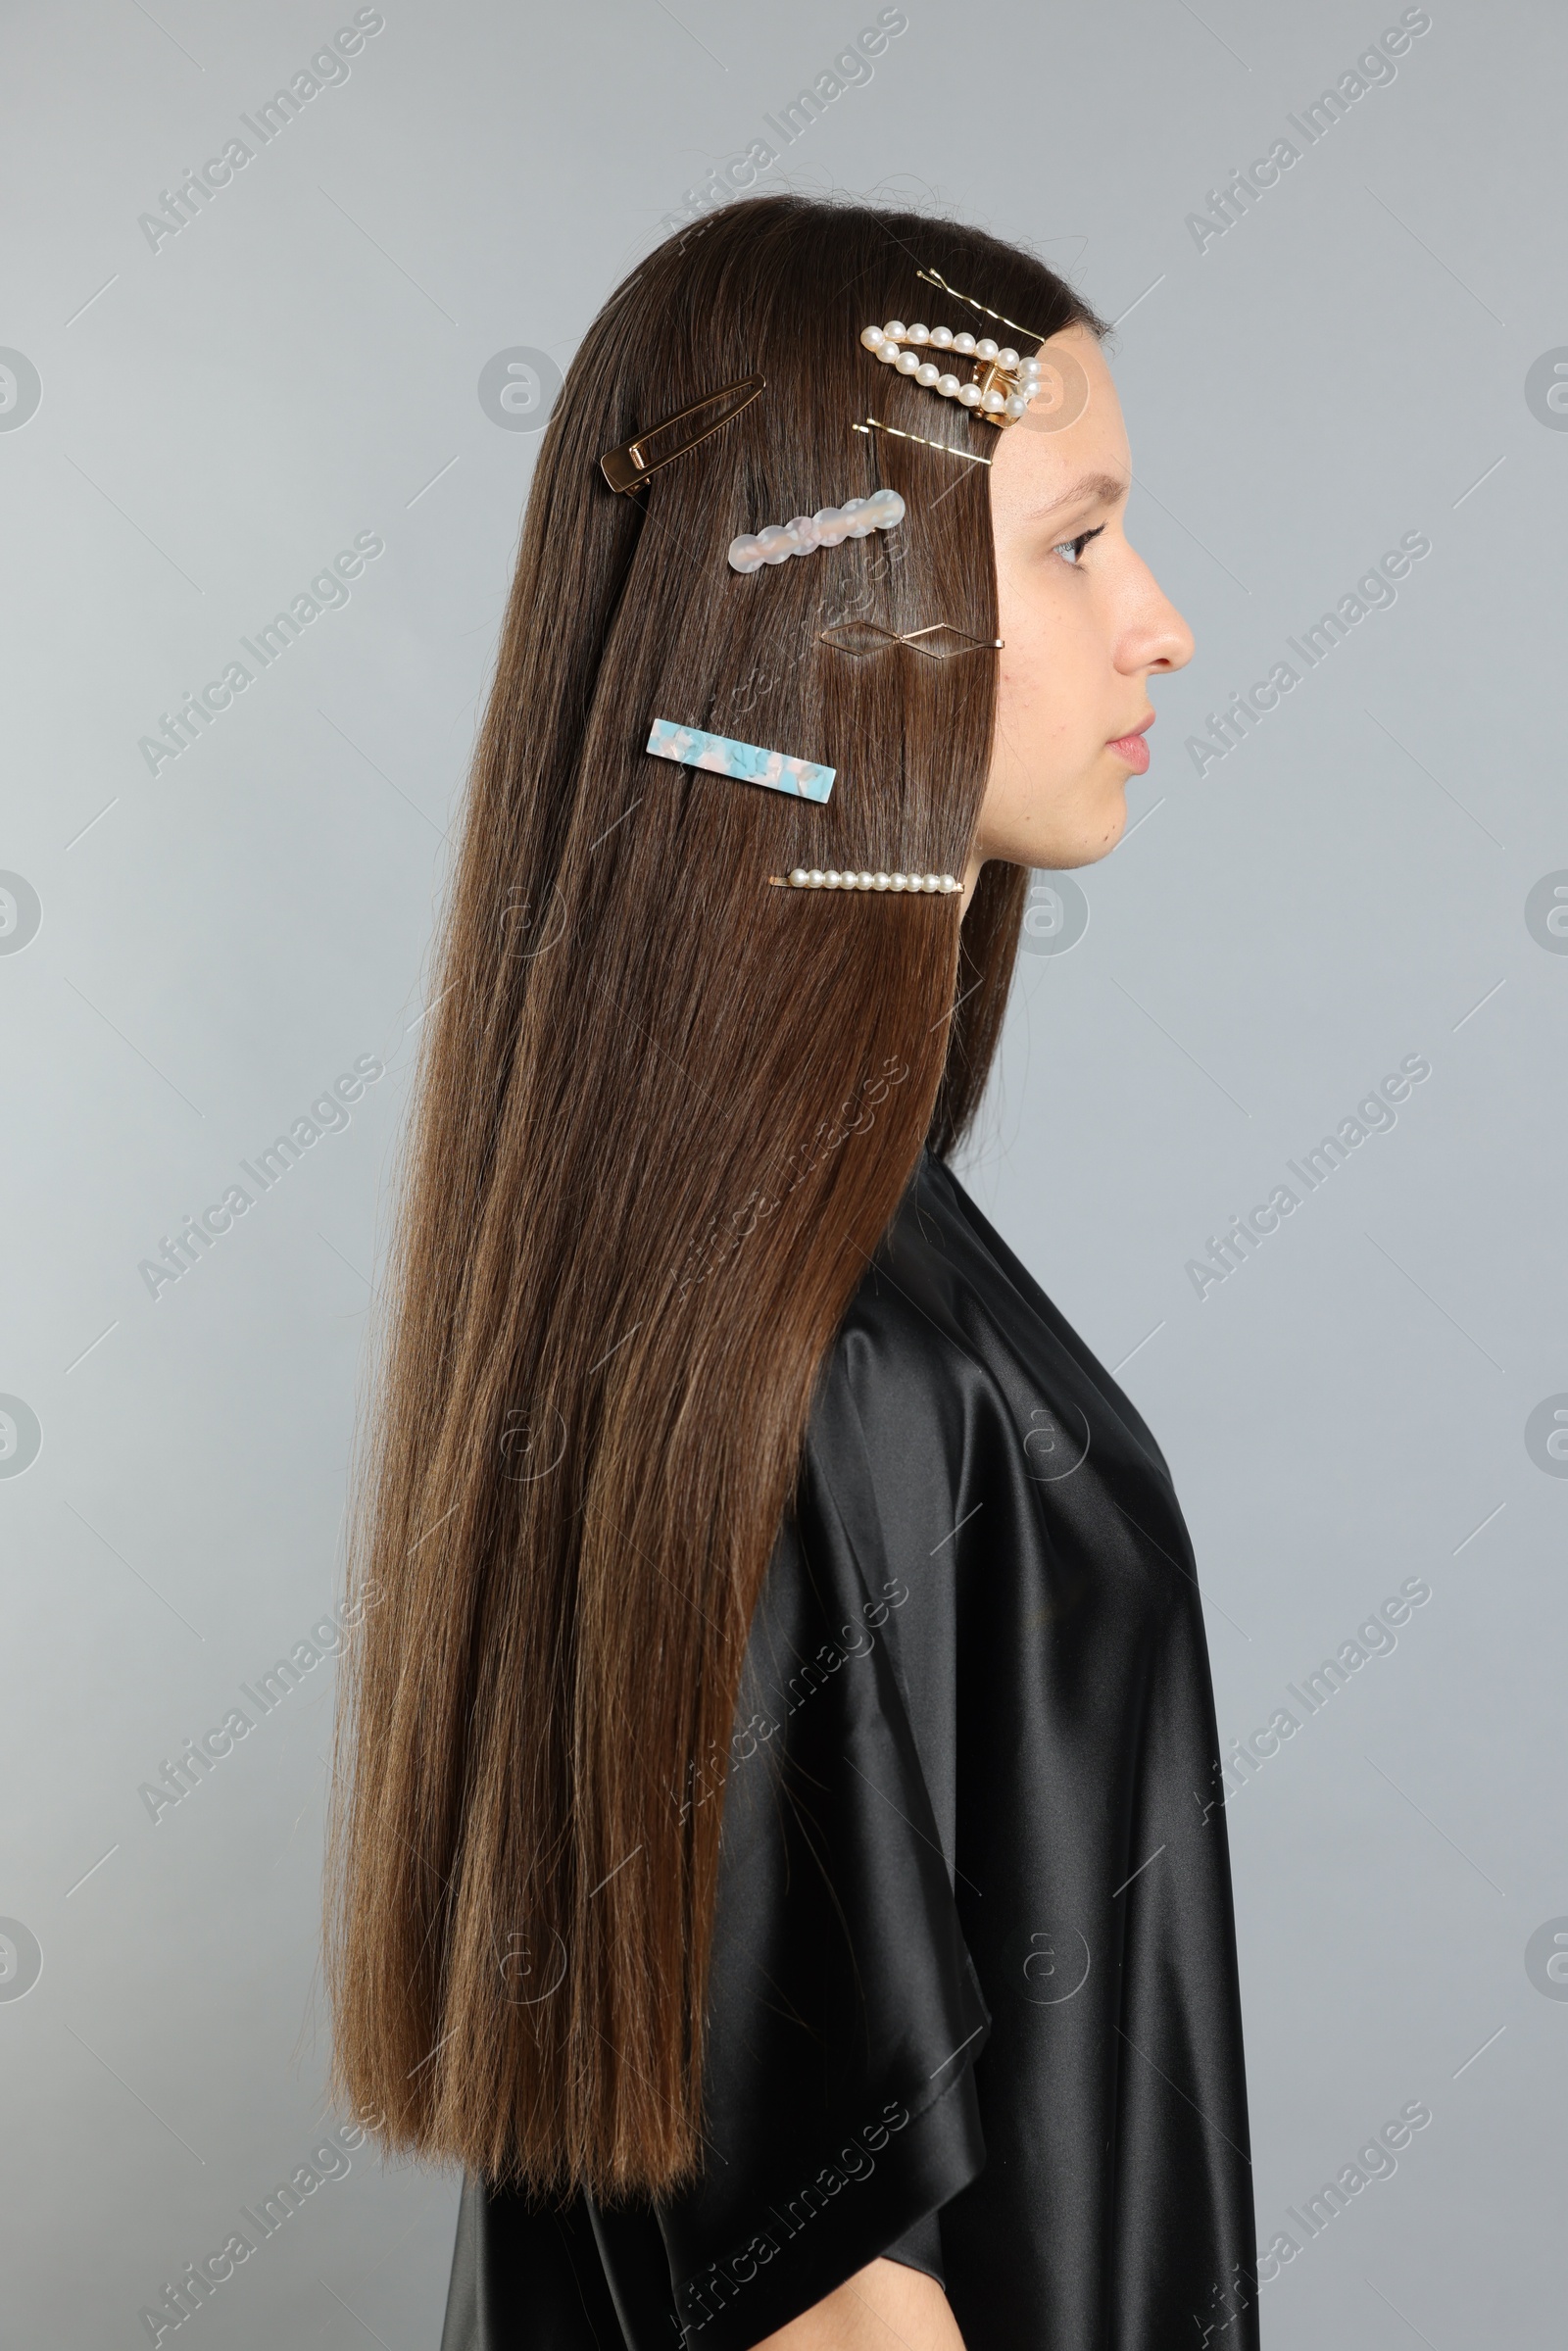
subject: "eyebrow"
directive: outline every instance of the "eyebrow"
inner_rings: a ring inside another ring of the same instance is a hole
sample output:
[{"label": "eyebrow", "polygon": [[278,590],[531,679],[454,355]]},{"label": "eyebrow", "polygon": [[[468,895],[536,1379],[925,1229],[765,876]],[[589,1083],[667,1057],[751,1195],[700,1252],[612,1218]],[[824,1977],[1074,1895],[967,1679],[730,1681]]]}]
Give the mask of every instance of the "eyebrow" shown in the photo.
[{"label": "eyebrow", "polygon": [[1130,482],[1105,473],[1092,473],[1082,477],[1057,499],[1035,510],[1035,519],[1054,514],[1063,509],[1092,500],[1113,505],[1126,495]]}]

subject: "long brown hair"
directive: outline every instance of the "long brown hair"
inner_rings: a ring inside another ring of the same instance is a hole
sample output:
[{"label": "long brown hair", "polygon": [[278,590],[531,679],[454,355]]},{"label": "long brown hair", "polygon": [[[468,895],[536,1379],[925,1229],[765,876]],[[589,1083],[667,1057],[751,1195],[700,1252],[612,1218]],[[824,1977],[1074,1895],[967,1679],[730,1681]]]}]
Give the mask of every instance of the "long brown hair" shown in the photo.
[{"label": "long brown hair", "polygon": [[[963,873],[991,755],[996,661],[988,650],[937,661],[896,646],[857,656],[817,641],[834,622],[999,634],[986,467],[851,424],[865,416],[986,456],[998,434],[872,359],[859,329],[901,316],[985,332],[985,320],[916,279],[922,266],[1044,338],[1094,313],[1026,254],[947,220],[782,195],[742,202],[663,244],[616,289],[586,333],[542,440],[439,949],[352,1519],[351,1616],[333,1790],[326,1938],[337,2093],[374,2121],[382,2144],[537,2189],[667,2192],[699,2164],[704,2016],[722,1804],[693,1798],[728,1743],[751,1616],[797,1469],[818,1365],[927,1143],[946,1153],[973,1116],[998,1037],[1028,879],[1022,869],[988,864],[961,928],[956,898],[808,893],[766,886],[795,865]],[[838,775],[826,807],[646,757],[655,715],[829,763]],[[901,528],[740,577],[725,563],[731,537],[887,485],[907,502]],[[629,497],[606,490],[599,454],[753,369],[767,387],[738,419]]]}]

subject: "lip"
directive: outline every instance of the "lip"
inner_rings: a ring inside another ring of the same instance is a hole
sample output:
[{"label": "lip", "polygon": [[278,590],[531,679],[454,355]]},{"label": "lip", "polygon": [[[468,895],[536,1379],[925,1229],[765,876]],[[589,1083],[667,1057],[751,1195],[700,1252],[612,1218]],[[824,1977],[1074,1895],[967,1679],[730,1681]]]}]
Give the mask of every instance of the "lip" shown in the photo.
[{"label": "lip", "polygon": [[1150,752],[1144,737],[1154,720],[1155,712],[1150,711],[1138,725],[1121,736],[1109,740],[1106,747],[1118,756],[1138,773],[1146,772],[1150,762]]}]

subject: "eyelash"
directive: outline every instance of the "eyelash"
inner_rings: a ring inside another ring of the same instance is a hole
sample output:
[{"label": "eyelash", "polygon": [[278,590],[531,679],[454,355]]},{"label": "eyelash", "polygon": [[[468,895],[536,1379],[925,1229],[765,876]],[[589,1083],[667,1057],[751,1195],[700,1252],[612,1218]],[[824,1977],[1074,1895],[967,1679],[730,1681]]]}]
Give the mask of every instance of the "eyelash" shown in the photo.
[{"label": "eyelash", "polygon": [[1071,548],[1075,551],[1075,560],[1069,568],[1078,568],[1082,551],[1089,543],[1102,534],[1105,526],[1102,525],[1076,535],[1074,538],[1057,544],[1050,552],[1058,553],[1064,548]]}]

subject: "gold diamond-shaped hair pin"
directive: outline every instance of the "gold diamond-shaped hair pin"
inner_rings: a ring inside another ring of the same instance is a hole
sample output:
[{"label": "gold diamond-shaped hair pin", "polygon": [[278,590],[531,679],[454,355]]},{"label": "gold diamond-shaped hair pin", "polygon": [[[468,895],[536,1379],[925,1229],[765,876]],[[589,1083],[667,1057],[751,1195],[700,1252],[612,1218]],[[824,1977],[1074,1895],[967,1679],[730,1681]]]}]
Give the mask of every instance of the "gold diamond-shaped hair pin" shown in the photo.
[{"label": "gold diamond-shaped hair pin", "polygon": [[983,640],[943,621],[909,632],[896,632],[869,621],[856,618],[819,632],[819,641],[855,658],[862,658],[894,645],[903,645],[924,658],[945,661],[974,650],[1002,650],[1004,640]]}]

